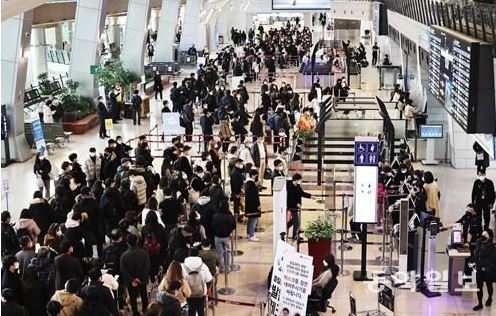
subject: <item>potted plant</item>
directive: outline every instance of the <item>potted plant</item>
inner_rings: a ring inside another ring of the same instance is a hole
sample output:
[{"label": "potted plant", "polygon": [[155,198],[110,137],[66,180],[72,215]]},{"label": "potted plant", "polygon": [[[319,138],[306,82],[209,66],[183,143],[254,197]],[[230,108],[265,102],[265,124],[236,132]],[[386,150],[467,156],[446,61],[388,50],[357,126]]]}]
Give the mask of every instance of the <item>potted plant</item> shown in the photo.
[{"label": "potted plant", "polygon": [[316,219],[308,223],[305,228],[304,234],[308,241],[308,254],[314,258],[314,277],[319,275],[323,268],[323,262],[325,255],[331,252],[332,243],[335,233],[335,227],[333,215],[328,212],[325,212],[318,215]]},{"label": "potted plant", "polygon": [[125,69],[124,68],[121,61],[115,59],[111,59],[102,69],[99,74],[98,80],[101,85],[104,86],[106,91],[108,91],[114,86],[120,86],[122,90],[121,93],[123,99],[127,92],[131,92],[134,87],[131,85],[140,81],[140,77],[135,73]]},{"label": "potted plant", "polygon": [[39,91],[41,95],[51,95],[51,83],[49,79],[48,78],[48,73],[46,72],[38,75],[38,79]]}]

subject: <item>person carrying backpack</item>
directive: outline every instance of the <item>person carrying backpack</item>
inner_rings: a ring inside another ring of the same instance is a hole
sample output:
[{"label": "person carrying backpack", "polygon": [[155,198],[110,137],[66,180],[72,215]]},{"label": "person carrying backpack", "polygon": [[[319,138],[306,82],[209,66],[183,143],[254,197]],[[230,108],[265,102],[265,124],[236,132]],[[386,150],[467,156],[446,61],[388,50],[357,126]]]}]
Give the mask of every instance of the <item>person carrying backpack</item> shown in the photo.
[{"label": "person carrying backpack", "polygon": [[163,226],[158,222],[158,218],[156,212],[148,212],[145,219],[145,224],[142,229],[141,233],[143,246],[142,244],[143,249],[148,255],[150,259],[151,266],[150,271],[150,279],[154,282],[160,266],[164,263],[166,255],[166,248],[167,242],[165,238],[166,232]]},{"label": "person carrying backpack", "polygon": [[11,216],[9,211],[3,211],[1,214],[1,253],[2,257],[8,255],[15,255],[20,248],[16,233],[11,222]]},{"label": "person carrying backpack", "polygon": [[187,299],[188,307],[188,316],[205,316],[205,300],[208,288],[207,283],[211,282],[213,278],[208,267],[204,264],[202,260],[198,255],[198,249],[191,249],[190,256],[185,259],[182,265],[184,275],[187,281],[191,291],[191,296]]}]

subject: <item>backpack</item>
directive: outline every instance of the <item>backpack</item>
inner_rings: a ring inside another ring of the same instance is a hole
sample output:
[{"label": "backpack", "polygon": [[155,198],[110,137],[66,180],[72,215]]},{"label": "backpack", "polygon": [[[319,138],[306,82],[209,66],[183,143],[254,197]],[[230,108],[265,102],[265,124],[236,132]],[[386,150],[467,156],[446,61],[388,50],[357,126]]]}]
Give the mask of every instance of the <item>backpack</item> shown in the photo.
[{"label": "backpack", "polygon": [[274,130],[276,129],[275,122],[275,114],[274,114],[270,116],[269,116],[267,120],[267,122],[271,129]]},{"label": "backpack", "polygon": [[160,253],[161,246],[155,234],[147,234],[144,240],[143,248],[147,254],[151,256],[156,255]]},{"label": "backpack", "polygon": [[193,298],[203,298],[205,295],[205,284],[201,272],[200,274],[201,269],[201,265],[198,270],[189,271],[187,278],[187,281],[191,290],[191,294],[190,297]]},{"label": "backpack", "polygon": [[103,253],[102,258],[104,262],[106,267],[112,275],[117,272],[119,268],[120,260],[118,252],[118,249],[116,245],[111,244],[106,248],[103,251]]}]

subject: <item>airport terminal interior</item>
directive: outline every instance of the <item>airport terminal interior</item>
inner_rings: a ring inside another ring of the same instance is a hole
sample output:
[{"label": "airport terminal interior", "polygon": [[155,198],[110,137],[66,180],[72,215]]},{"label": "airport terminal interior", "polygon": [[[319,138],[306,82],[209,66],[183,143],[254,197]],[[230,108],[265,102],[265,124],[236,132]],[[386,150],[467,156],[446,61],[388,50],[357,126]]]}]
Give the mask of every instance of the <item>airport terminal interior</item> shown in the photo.
[{"label": "airport terminal interior", "polygon": [[496,315],[492,292],[496,277],[496,216],[495,212],[496,150],[496,3],[492,0],[8,0],[1,3],[1,315],[95,316],[100,315],[197,316],[412,315],[453,316]]}]

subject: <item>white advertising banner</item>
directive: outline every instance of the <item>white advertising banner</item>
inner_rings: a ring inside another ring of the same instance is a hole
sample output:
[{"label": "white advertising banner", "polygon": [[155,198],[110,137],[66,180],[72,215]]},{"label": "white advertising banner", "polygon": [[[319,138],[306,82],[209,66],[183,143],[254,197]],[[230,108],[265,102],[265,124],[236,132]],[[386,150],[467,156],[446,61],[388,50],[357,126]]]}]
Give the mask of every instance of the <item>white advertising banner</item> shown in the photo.
[{"label": "white advertising banner", "polygon": [[280,239],[280,235],[282,232],[286,232],[286,222],[287,202],[287,198],[286,183],[287,181],[285,177],[275,177],[273,185],[273,224],[273,255],[276,256],[276,248]]},{"label": "white advertising banner", "polygon": [[180,126],[180,114],[177,112],[170,112],[166,113],[162,113],[162,117],[163,121],[162,120],[164,135],[166,135],[164,138],[164,143],[167,145],[171,145],[172,141],[173,135],[183,135],[184,133],[184,128]]},{"label": "white advertising banner", "polygon": [[277,244],[276,255],[274,262],[270,290],[270,297],[268,309],[268,314],[273,316],[290,315],[305,315],[306,311],[308,295],[311,293],[313,269],[313,257],[296,252],[294,248],[280,239]]}]

